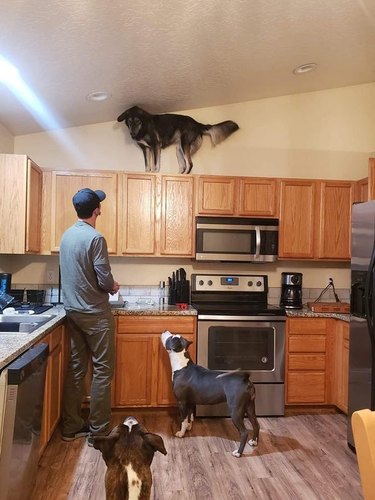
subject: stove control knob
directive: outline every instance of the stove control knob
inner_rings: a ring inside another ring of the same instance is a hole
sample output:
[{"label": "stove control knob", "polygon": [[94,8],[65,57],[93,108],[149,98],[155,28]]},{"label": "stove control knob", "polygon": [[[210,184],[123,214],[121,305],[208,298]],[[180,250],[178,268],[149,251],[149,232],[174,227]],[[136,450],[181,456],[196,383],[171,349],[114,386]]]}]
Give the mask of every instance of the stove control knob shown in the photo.
[{"label": "stove control knob", "polygon": [[212,286],[213,283],[212,280],[208,280],[207,284],[210,286]]},{"label": "stove control knob", "polygon": [[262,284],[262,283],[259,279],[256,284],[256,286],[260,287]]},{"label": "stove control knob", "polygon": [[199,283],[197,283],[201,286],[205,285],[204,284],[204,281],[203,280],[199,280]]},{"label": "stove control knob", "polygon": [[249,281],[248,284],[249,287],[252,287],[253,285],[253,281]]}]

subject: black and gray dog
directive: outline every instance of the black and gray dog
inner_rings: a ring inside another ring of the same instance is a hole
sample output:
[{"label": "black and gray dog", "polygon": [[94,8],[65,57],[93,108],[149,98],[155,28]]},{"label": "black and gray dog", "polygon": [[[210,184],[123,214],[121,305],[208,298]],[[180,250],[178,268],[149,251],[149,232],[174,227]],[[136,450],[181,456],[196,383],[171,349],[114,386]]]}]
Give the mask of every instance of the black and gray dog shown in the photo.
[{"label": "black and gray dog", "polygon": [[233,423],[240,435],[240,443],[238,449],[232,452],[232,456],[241,457],[248,438],[248,431],[243,423],[246,414],[253,426],[253,437],[248,443],[252,446],[258,446],[259,432],[260,427],[255,412],[255,388],[250,380],[248,372],[224,372],[207,369],[193,362],[188,351],[191,342],[180,335],[172,335],[168,330],[161,334],[161,342],[169,355],[171,364],[173,391],[178,402],[181,420],[181,429],[175,435],[182,438],[187,430],[191,430],[194,417],[193,413],[196,404],[214,404],[226,402],[228,406]]},{"label": "black and gray dog", "polygon": [[218,144],[234,132],[240,128],[234,121],[226,121],[213,125],[207,125],[199,123],[189,116],[174,114],[152,114],[145,111],[137,106],[133,106],[121,114],[117,119],[118,123],[124,121],[128,128],[131,136],[138,144],[143,151],[146,172],[158,172],[160,169],[160,162],[161,150],[173,144],[177,144],[176,152],[179,165],[179,172],[187,174],[191,171],[193,164],[191,158],[194,153],[201,147],[203,140],[203,135],[209,135],[214,145]]}]

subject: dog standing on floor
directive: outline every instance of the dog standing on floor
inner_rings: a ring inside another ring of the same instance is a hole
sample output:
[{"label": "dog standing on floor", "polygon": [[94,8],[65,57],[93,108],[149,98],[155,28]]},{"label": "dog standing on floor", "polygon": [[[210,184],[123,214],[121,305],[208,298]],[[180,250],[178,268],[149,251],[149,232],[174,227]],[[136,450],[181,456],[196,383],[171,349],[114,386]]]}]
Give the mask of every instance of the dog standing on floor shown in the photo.
[{"label": "dog standing on floor", "polygon": [[151,494],[152,478],[150,467],[156,450],[165,455],[167,454],[162,438],[158,435],[150,433],[133,417],[127,417],[124,422],[113,429],[108,436],[94,436],[94,448],[100,450],[107,467],[105,478],[106,500],[149,500]]},{"label": "dog standing on floor", "polygon": [[158,172],[160,168],[160,162],[161,150],[175,143],[177,144],[176,152],[179,165],[179,173],[189,174],[193,166],[191,156],[201,147],[203,140],[203,135],[209,135],[214,145],[219,143],[240,128],[235,122],[229,120],[213,125],[207,125],[199,123],[189,116],[174,114],[150,114],[137,106],[133,106],[125,111],[117,119],[118,123],[124,121],[128,128],[132,139],[136,141],[142,150],[144,157],[146,172]]},{"label": "dog standing on floor", "polygon": [[171,364],[173,391],[178,402],[181,420],[181,430],[176,433],[176,437],[183,437],[186,431],[192,428],[194,408],[196,404],[215,404],[223,402],[227,403],[233,423],[239,432],[240,436],[240,443],[238,449],[231,453],[239,458],[242,454],[248,438],[248,432],[244,424],[244,418],[246,413],[253,427],[253,438],[248,442],[252,446],[257,446],[259,438],[259,431],[260,427],[255,414],[255,388],[250,380],[248,372],[224,372],[207,369],[194,363],[191,358],[187,348],[192,343],[180,335],[173,335],[168,330],[161,334],[161,342],[169,355]]}]

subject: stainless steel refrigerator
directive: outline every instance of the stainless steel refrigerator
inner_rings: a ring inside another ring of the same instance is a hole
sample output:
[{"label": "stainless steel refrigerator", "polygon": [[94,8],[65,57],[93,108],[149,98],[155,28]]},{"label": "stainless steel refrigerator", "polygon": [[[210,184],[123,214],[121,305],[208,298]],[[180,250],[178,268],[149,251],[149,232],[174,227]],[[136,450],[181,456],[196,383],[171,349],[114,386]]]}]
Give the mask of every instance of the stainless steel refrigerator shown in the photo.
[{"label": "stainless steel refrigerator", "polygon": [[353,205],[352,216],[352,248],[351,271],[351,307],[349,361],[348,423],[348,445],[354,449],[354,442],[351,425],[351,417],[354,411],[367,408],[375,411],[375,285],[375,201],[370,201]]}]

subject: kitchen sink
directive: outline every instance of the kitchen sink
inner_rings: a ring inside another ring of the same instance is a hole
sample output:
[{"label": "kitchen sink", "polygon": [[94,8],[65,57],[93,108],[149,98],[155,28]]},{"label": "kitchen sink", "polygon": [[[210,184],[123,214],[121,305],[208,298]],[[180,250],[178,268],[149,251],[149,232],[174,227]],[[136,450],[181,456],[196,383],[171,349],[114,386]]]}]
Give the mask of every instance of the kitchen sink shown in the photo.
[{"label": "kitchen sink", "polygon": [[0,316],[0,332],[15,333],[13,332],[22,333],[30,333],[51,320],[57,316],[55,315],[8,315],[4,314]]}]

